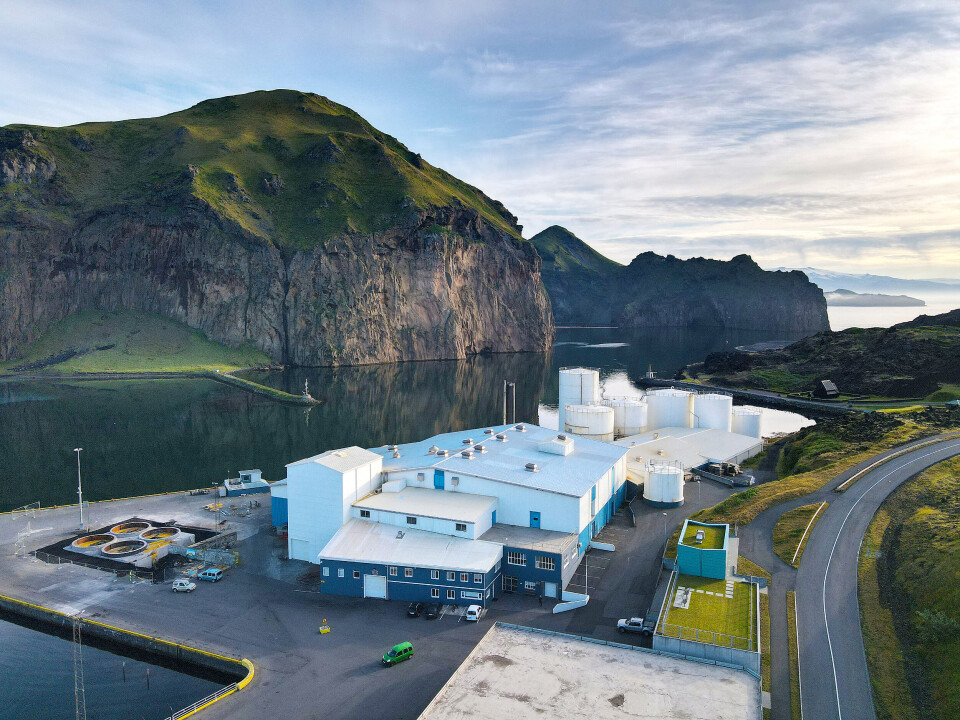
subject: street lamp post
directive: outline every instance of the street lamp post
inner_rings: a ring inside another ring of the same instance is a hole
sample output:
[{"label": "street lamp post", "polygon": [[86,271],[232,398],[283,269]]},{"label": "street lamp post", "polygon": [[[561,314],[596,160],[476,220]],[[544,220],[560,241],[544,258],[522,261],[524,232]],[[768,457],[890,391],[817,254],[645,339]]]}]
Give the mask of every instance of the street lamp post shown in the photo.
[{"label": "street lamp post", "polygon": [[84,527],[83,516],[82,482],[81,477],[80,454],[83,448],[78,447],[73,449],[77,454],[78,491],[80,518],[80,530],[82,531]]},{"label": "street lamp post", "polygon": [[666,549],[667,538],[666,534],[667,526],[667,512],[662,513],[664,523],[663,527],[663,531],[664,553]]},{"label": "street lamp post", "polygon": [[700,510],[701,508],[701,498],[700,491],[701,485],[701,481],[698,477],[697,481],[698,489],[698,498],[697,509]]}]

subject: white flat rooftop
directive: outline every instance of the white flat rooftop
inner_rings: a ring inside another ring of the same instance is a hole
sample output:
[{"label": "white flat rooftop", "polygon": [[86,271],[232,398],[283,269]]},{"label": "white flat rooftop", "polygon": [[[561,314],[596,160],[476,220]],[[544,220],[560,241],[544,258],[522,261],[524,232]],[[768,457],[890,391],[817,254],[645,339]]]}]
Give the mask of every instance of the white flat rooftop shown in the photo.
[{"label": "white flat rooftop", "polygon": [[568,637],[495,626],[488,632],[421,715],[419,720],[484,720],[558,718],[570,720],[622,720],[626,718],[656,718],[664,720],[761,720],[761,695],[759,681],[745,672],[621,647],[606,646]]},{"label": "white flat rooftop", "polygon": [[616,445],[629,448],[628,462],[637,462],[638,455],[645,462],[680,461],[686,469],[702,465],[708,462],[726,462],[747,452],[762,449],[762,439],[716,429],[698,428],[666,427],[615,440]]},{"label": "white flat rooftop", "polygon": [[496,565],[502,555],[502,546],[491,542],[463,539],[425,531],[399,528],[395,526],[351,518],[340,529],[321,551],[318,559],[424,568],[438,568],[476,572],[486,572]]},{"label": "white flat rooftop", "polygon": [[508,546],[557,553],[561,553],[579,541],[578,533],[566,533],[555,531],[497,523],[479,538],[484,541],[493,542]]},{"label": "white flat rooftop", "polygon": [[309,464],[319,464],[339,472],[345,472],[365,465],[380,458],[381,456],[357,446],[352,446],[344,448],[331,450],[287,464],[286,467]]},{"label": "white flat rooftop", "polygon": [[407,486],[398,492],[384,492],[369,495],[353,503],[354,507],[381,511],[407,514],[449,520],[453,520],[473,523],[484,516],[488,517],[497,498],[492,496],[478,495],[427,488]]}]

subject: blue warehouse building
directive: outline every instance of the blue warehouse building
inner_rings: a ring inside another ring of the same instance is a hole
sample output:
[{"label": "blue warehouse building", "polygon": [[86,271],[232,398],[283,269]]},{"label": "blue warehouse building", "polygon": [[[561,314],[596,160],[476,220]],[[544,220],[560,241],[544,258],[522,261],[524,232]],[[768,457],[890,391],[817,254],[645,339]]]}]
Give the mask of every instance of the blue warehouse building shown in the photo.
[{"label": "blue warehouse building", "polygon": [[603,528],[626,497],[626,448],[581,437],[558,435],[556,431],[520,424],[442,434],[414,443],[366,450],[354,447],[324,453],[288,465],[286,484],[281,490],[286,496],[289,556],[321,565],[322,592],[349,596],[484,605],[503,592],[522,592],[560,599],[591,539]]}]

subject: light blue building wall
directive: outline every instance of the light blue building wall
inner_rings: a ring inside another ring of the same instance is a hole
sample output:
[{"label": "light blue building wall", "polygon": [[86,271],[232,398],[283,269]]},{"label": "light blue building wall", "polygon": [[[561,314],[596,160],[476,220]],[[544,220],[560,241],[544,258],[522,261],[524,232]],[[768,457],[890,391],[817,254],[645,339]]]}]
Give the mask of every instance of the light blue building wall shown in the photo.
[{"label": "light blue building wall", "polygon": [[[729,524],[707,524],[686,520],[681,530],[680,541],[677,550],[677,565],[679,573],[715,579],[725,579],[728,563],[729,531]],[[694,545],[690,545],[683,542],[689,528],[700,526],[707,528],[723,528],[723,540],[722,547],[718,549],[705,548]]]}]

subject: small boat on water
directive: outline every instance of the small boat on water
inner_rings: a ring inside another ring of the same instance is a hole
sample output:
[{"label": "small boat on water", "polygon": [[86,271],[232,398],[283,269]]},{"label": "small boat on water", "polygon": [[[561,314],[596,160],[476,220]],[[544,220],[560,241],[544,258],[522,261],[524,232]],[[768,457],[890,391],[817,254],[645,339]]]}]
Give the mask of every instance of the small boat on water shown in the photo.
[{"label": "small boat on water", "polygon": [[240,471],[239,477],[224,480],[220,493],[221,497],[225,496],[230,497],[269,492],[270,488],[269,483],[262,478],[262,471],[258,469]]}]

